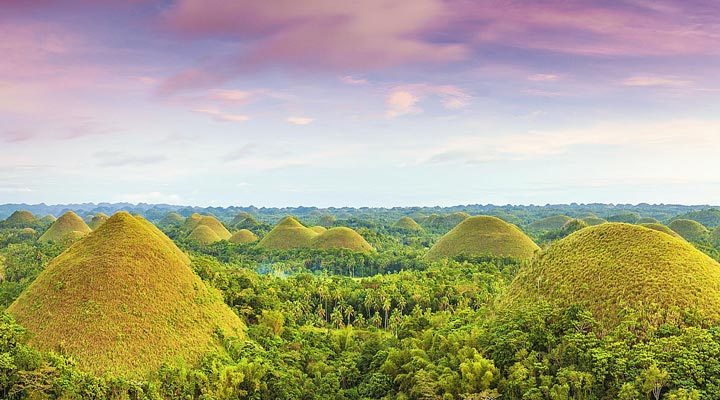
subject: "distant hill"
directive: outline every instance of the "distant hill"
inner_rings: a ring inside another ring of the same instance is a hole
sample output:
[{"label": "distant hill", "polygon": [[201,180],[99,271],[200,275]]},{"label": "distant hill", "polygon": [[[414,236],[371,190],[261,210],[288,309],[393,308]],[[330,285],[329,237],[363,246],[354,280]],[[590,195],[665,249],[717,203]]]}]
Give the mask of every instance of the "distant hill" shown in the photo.
[{"label": "distant hill", "polygon": [[46,242],[70,242],[84,236],[92,231],[88,225],[75,213],[71,211],[68,211],[55,221],[52,224],[44,234],[39,239],[39,241]]}]

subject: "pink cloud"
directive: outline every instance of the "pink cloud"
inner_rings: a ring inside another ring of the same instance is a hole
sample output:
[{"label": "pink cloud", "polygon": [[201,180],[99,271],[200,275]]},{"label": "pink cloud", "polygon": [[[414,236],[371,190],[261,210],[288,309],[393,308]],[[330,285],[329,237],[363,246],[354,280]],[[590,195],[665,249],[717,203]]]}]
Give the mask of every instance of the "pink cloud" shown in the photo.
[{"label": "pink cloud", "polygon": [[419,103],[424,99],[428,97],[437,97],[444,109],[455,110],[466,107],[469,103],[472,97],[462,89],[453,85],[434,85],[422,83],[423,84],[411,84],[398,86],[391,89],[386,98],[386,116],[392,118],[409,114],[416,114],[422,112]]},{"label": "pink cloud", "polygon": [[412,2],[399,2],[392,0],[372,0],[360,2],[339,2],[332,0],[321,0],[310,2],[283,0],[273,2],[206,0],[180,0],[164,14],[166,25],[183,36],[194,38],[228,38],[243,43],[242,50],[234,55],[214,60],[205,65],[184,71],[165,82],[161,90],[168,92],[220,83],[244,72],[256,69],[261,65],[290,64],[301,69],[325,69],[351,71],[390,67],[406,63],[429,62],[445,62],[462,59],[466,54],[466,48],[460,44],[436,43],[423,39],[423,34],[446,23],[450,13],[444,2],[437,0],[419,0]]},{"label": "pink cloud", "polygon": [[244,122],[250,119],[247,115],[236,114],[226,113],[216,109],[212,108],[197,108],[192,111],[199,113],[208,115],[213,117],[216,121],[233,122]]}]

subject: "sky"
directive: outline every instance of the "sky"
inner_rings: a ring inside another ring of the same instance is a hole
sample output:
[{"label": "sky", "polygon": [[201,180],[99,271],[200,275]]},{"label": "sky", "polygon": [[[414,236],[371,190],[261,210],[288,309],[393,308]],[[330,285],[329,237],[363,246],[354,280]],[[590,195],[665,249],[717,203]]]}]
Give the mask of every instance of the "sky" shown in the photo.
[{"label": "sky", "polygon": [[720,204],[720,2],[713,0],[367,0],[359,2],[328,0],[204,0],[124,1],[0,0],[0,203],[141,202],[209,206],[443,206],[464,204],[643,203]]}]

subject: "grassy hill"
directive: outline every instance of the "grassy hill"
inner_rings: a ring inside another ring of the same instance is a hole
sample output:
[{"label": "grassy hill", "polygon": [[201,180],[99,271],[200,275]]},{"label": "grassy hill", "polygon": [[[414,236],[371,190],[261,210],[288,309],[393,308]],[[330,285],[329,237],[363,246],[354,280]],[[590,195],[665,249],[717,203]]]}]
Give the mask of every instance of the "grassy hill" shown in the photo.
[{"label": "grassy hill", "polygon": [[720,248],[720,226],[713,230],[710,236],[711,243],[716,246]]},{"label": "grassy hill", "polygon": [[182,225],[185,220],[181,215],[175,212],[171,212],[167,214],[158,222],[162,226],[178,226]]},{"label": "grassy hill", "polygon": [[671,221],[668,227],[690,242],[700,242],[706,240],[709,234],[709,230],[697,221],[685,219],[678,219]]},{"label": "grassy hill", "polygon": [[411,231],[422,231],[423,229],[415,220],[407,216],[404,216],[397,221],[394,225],[394,227],[399,229]]},{"label": "grassy hill", "polygon": [[329,249],[347,249],[356,252],[370,252],[374,249],[362,236],[352,229],[345,227],[334,227],[320,234],[311,240],[310,246],[315,249],[320,249],[324,250]]},{"label": "grassy hill", "polygon": [[308,229],[310,229],[316,233],[319,234],[323,233],[327,231],[327,230],[328,229],[323,226],[317,225],[319,226],[313,226]]},{"label": "grassy hill", "polygon": [[103,213],[98,213],[93,216],[88,224],[89,227],[93,230],[95,230],[106,221],[109,217],[109,216]]},{"label": "grassy hill", "polygon": [[656,219],[651,217],[641,217],[634,223],[639,224],[651,224],[658,223],[660,222]]},{"label": "grassy hill", "polygon": [[682,238],[679,234],[674,231],[667,226],[659,223],[641,223],[637,225],[639,225],[644,227],[662,232],[677,238]]},{"label": "grassy hill", "polygon": [[215,332],[233,336],[244,336],[244,326],[237,316],[224,304],[219,293],[209,288],[192,272],[188,258],[163,234],[146,221],[123,212],[115,215],[97,229],[76,243],[52,261],[29,287],[7,310],[31,333],[30,344],[40,349],[62,352],[74,356],[82,369],[97,374],[108,372],[129,376],[143,376],[156,371],[162,363],[195,362],[207,351],[219,348]]},{"label": "grassy hill", "polygon": [[193,230],[198,224],[202,218],[202,214],[194,213],[187,217],[183,223],[183,229],[184,229],[189,232]]},{"label": "grassy hill", "polygon": [[187,239],[194,242],[205,245],[217,242],[223,240],[217,234],[217,233],[208,226],[204,225],[197,225],[188,236]]},{"label": "grassy hill", "polygon": [[720,226],[720,209],[716,208],[711,208],[709,209],[689,212],[679,216],[677,219],[688,219],[696,221],[709,228],[714,228]]},{"label": "grassy hill", "polygon": [[232,235],[228,240],[232,243],[240,244],[247,243],[251,243],[257,241],[258,237],[254,233],[247,229],[242,229],[232,234]]},{"label": "grassy hill", "polygon": [[606,219],[610,222],[618,222],[636,224],[642,217],[637,213],[631,212],[627,212],[629,213],[624,213],[612,215]]},{"label": "grassy hill", "polygon": [[285,249],[309,247],[311,241],[318,233],[304,226],[291,216],[287,216],[280,221],[258,244],[259,247],[268,249],[285,250]]},{"label": "grassy hill", "polygon": [[453,258],[462,254],[472,256],[508,257],[520,259],[529,259],[540,248],[517,227],[495,217],[487,216],[474,216],[466,219],[441,238],[430,250],[427,255],[428,259],[435,260],[446,258]]},{"label": "grassy hill", "polygon": [[75,213],[71,211],[68,211],[55,221],[39,239],[39,241],[48,242],[70,242],[84,236],[92,231],[88,225]]},{"label": "grassy hill", "polygon": [[595,216],[592,216],[588,217],[582,218],[582,221],[586,223],[589,226],[593,226],[602,224],[608,222],[607,220]]},{"label": "grassy hill", "polygon": [[219,220],[212,216],[203,216],[197,221],[196,227],[203,225],[211,229],[220,239],[225,240],[229,239],[232,235]]},{"label": "grassy hill", "polygon": [[5,228],[19,228],[34,227],[38,225],[39,221],[31,212],[23,210],[19,210],[14,212],[6,219],[0,223],[0,227]]},{"label": "grassy hill", "polygon": [[556,215],[548,217],[535,221],[528,226],[529,229],[533,231],[553,231],[561,229],[565,224],[573,219],[569,217],[564,215]]},{"label": "grassy hill", "polygon": [[685,241],[657,231],[640,226],[620,223],[609,223],[581,230],[555,243],[533,260],[529,266],[522,268],[510,286],[507,295],[499,302],[507,307],[546,301],[562,306],[580,304],[587,308],[605,328],[611,328],[619,322],[624,308],[628,307],[646,313],[643,321],[647,327],[657,327],[665,321],[679,322],[683,311],[691,309],[710,321],[720,321],[720,265]]}]

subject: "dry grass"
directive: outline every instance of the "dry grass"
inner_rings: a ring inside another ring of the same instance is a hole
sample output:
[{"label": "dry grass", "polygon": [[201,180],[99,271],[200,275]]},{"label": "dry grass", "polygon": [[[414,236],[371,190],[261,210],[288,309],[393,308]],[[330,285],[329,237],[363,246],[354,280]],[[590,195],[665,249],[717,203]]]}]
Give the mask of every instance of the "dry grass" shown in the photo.
[{"label": "dry grass", "polygon": [[258,238],[254,233],[247,229],[241,229],[233,234],[228,240],[232,243],[240,244],[256,242]]},{"label": "dry grass", "polygon": [[299,223],[295,218],[289,216],[282,219],[258,244],[259,247],[270,249],[285,250],[295,248],[303,248],[310,247],[310,243],[313,238],[319,234]]},{"label": "dry grass", "polygon": [[187,237],[188,240],[196,242],[200,244],[206,245],[214,243],[222,240],[211,228],[205,225],[198,225]]},{"label": "dry grass", "polygon": [[144,376],[153,372],[163,363],[185,362],[194,363],[208,350],[219,348],[216,336],[218,331],[230,336],[244,336],[244,326],[237,316],[223,303],[219,293],[207,287],[191,270],[187,256],[174,245],[172,241],[146,221],[122,212],[115,215],[95,231],[73,245],[50,263],[24,293],[7,309],[32,335],[30,343],[37,348],[73,355],[82,369],[98,374],[110,372],[128,376]]},{"label": "dry grass", "polygon": [[682,322],[682,313],[691,310],[709,321],[720,321],[720,264],[697,250],[688,242],[658,231],[635,225],[620,223],[609,223],[583,229],[555,243],[551,247],[534,259],[530,265],[522,269],[512,283],[506,296],[500,300],[500,305],[511,306],[546,301],[563,306],[579,304],[587,308],[605,328],[612,328],[620,321],[623,309],[629,308],[642,313],[646,327],[656,327],[665,322]]},{"label": "dry grass", "polygon": [[669,224],[669,228],[690,242],[700,242],[708,238],[709,230],[697,221],[686,219],[676,219]]},{"label": "dry grass", "polygon": [[316,225],[318,226],[313,226],[308,229],[310,229],[316,233],[319,234],[321,234],[327,231],[327,228],[323,227],[325,226]]},{"label": "dry grass", "polygon": [[232,235],[219,220],[212,216],[202,216],[196,225],[196,227],[202,225],[206,226],[212,230],[221,240],[228,240]]},{"label": "dry grass", "polygon": [[589,226],[593,226],[602,224],[607,222],[606,220],[595,216],[592,216],[588,217],[582,218],[582,221],[586,223]]},{"label": "dry grass", "polygon": [[430,250],[427,255],[428,259],[435,260],[446,258],[452,258],[462,255],[475,256],[508,257],[520,259],[529,259],[540,248],[517,227],[498,218],[490,216],[474,216],[466,219],[441,238]]},{"label": "dry grass", "polygon": [[99,213],[95,215],[94,215],[90,221],[88,225],[92,230],[95,230],[106,221],[109,219],[109,216],[103,213]]},{"label": "dry grass", "polygon": [[411,231],[422,231],[423,229],[415,220],[407,216],[404,216],[397,221],[394,225],[395,228]]},{"label": "dry grass", "polygon": [[365,253],[373,251],[372,247],[362,236],[352,229],[345,227],[336,227],[328,230],[315,237],[311,242],[311,247],[315,249],[325,250],[330,249],[345,249],[357,252],[361,252]]},{"label": "dry grass", "polygon": [[553,231],[561,229],[565,224],[573,219],[569,217],[564,215],[556,215],[548,217],[535,221],[528,226],[528,228],[534,231]]},{"label": "dry grass", "polygon": [[73,241],[90,233],[91,229],[78,215],[71,211],[68,211],[55,221],[39,239],[40,241],[57,242],[64,242]]},{"label": "dry grass", "polygon": [[668,234],[669,235],[678,238],[683,238],[680,235],[665,225],[658,223],[640,223],[639,225],[644,227]]},{"label": "dry grass", "polygon": [[38,220],[31,212],[23,210],[19,210],[14,212],[5,220],[0,223],[0,227],[11,228],[20,228],[31,227],[37,225]]}]

